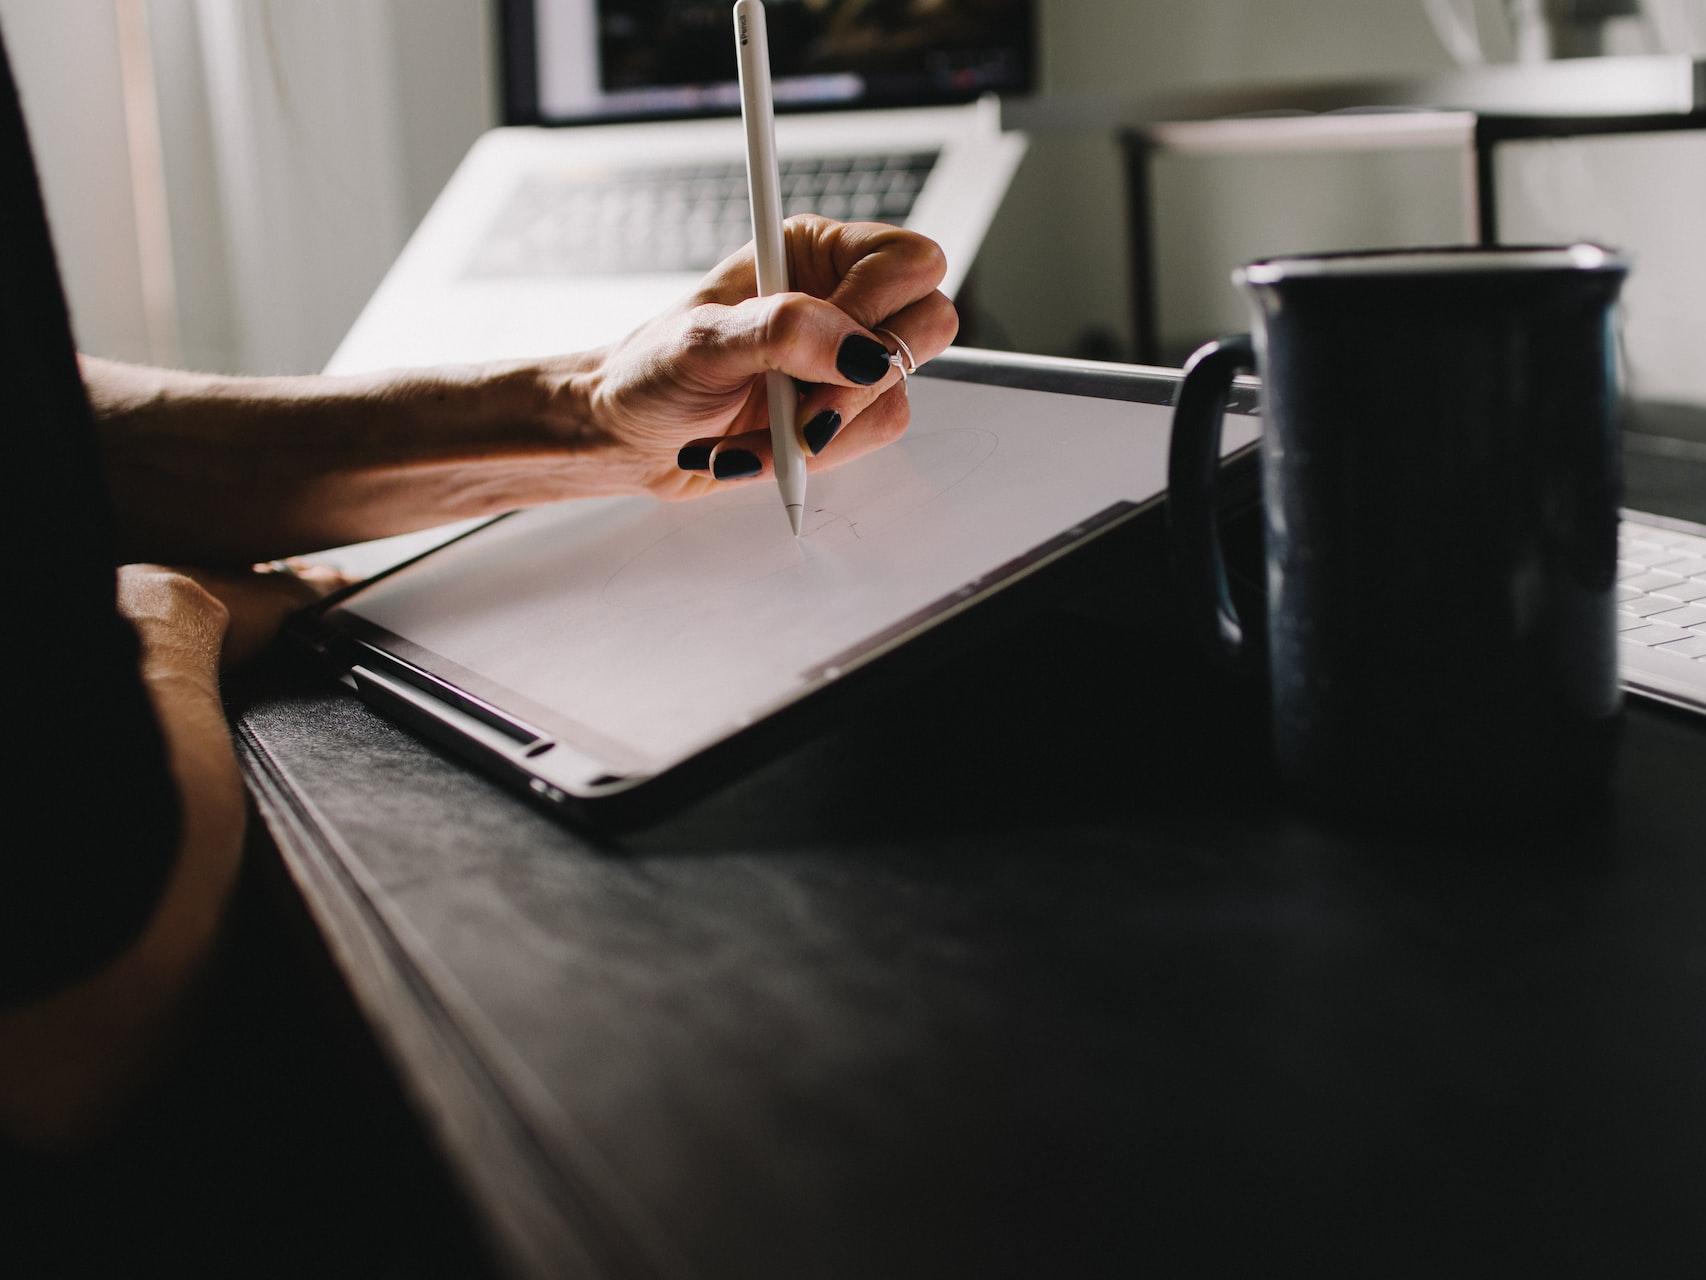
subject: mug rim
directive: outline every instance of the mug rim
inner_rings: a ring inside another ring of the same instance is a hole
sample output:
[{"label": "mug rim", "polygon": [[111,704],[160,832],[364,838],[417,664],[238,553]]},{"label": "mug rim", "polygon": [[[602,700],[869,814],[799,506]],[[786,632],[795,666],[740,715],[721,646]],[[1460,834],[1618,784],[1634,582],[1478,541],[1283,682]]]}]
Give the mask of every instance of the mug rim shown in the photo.
[{"label": "mug rim", "polygon": [[1625,254],[1590,241],[1564,245],[1480,246],[1451,246],[1342,251],[1288,255],[1256,260],[1237,268],[1233,280],[1239,284],[1266,285],[1294,279],[1355,276],[1391,276],[1420,277],[1516,271],[1584,271],[1627,270],[1629,263]]}]

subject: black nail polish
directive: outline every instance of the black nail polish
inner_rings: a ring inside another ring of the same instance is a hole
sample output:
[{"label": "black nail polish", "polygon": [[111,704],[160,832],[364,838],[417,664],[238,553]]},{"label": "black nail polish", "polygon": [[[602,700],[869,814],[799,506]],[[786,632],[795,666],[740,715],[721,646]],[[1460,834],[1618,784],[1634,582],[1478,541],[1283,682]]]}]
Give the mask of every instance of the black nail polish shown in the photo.
[{"label": "black nail polish", "polygon": [[851,381],[864,385],[871,385],[883,380],[891,366],[888,352],[881,344],[861,334],[853,334],[846,338],[840,347],[837,358],[837,369]]},{"label": "black nail polish", "polygon": [[802,429],[802,435],[813,455],[821,453],[825,446],[835,437],[842,425],[841,415],[836,411],[826,409],[813,417]]},{"label": "black nail polish", "polygon": [[710,464],[711,446],[690,444],[682,447],[678,453],[677,464],[680,469],[692,471],[706,470]]},{"label": "black nail polish", "polygon": [[755,453],[741,449],[732,449],[719,452],[713,464],[713,474],[717,480],[737,479],[754,475],[762,471],[762,463]]}]

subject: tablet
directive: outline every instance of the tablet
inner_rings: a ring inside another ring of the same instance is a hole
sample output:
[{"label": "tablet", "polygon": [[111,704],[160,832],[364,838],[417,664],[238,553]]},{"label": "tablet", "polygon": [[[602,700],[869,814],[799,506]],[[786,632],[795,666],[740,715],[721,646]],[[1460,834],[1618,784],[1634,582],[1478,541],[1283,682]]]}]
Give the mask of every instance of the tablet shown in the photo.
[{"label": "tablet", "polygon": [[[911,382],[912,424],[902,441],[811,480],[802,534],[793,538],[773,483],[756,482],[685,504],[635,497],[567,502],[500,517],[333,600],[315,616],[310,639],[367,701],[551,804],[582,812],[647,789],[866,669],[928,632],[1157,504],[1165,488],[1170,409],[1161,404],[921,375]],[[1227,419],[1223,448],[1237,453],[1256,439],[1255,420],[1234,414]]]}]

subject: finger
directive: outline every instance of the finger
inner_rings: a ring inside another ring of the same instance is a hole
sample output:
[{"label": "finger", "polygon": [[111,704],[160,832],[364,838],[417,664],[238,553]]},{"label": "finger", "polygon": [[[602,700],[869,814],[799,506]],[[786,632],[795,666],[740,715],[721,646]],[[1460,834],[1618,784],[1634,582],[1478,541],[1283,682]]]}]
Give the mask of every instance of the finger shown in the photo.
[{"label": "finger", "polygon": [[940,246],[924,236],[881,224],[849,224],[838,228],[831,255],[839,280],[827,299],[860,323],[870,328],[936,292],[946,275],[946,258]]},{"label": "finger", "polygon": [[685,315],[680,339],[679,376],[689,384],[721,392],[765,372],[778,371],[806,382],[844,386],[872,386],[897,377],[882,340],[830,303],[800,292],[746,300],[733,306],[711,303],[698,305]]},{"label": "finger", "polygon": [[912,358],[914,371],[939,355],[953,343],[959,332],[960,320],[954,303],[937,290],[878,323],[875,328],[881,339],[903,339]]},{"label": "finger", "polygon": [[314,602],[355,584],[360,580],[330,566],[308,563],[293,562],[294,576],[306,595]]},{"label": "finger", "polygon": [[255,565],[250,583],[260,590],[273,593],[287,603],[299,607],[315,603],[339,590],[355,584],[358,580],[330,566],[313,563],[296,557]]},{"label": "finger", "polygon": [[745,481],[764,479],[773,474],[773,450],[770,432],[766,429],[739,433],[708,442],[711,446],[704,472],[720,486]]},{"label": "finger", "polygon": [[[766,384],[763,378],[754,378],[748,394],[747,410],[736,419],[737,423],[765,422],[762,429],[730,430],[728,435],[696,438],[680,448],[677,455],[677,468],[684,473],[696,473],[718,484],[758,478],[771,473],[773,448],[767,421],[768,417]],[[689,496],[695,491],[690,488],[684,496]]]},{"label": "finger", "polygon": [[705,438],[691,442],[680,450],[677,457],[677,468],[684,472],[701,473],[714,480],[734,480],[754,478],[771,470],[772,444],[768,428],[762,430],[723,437]]},{"label": "finger", "polygon": [[[825,386],[812,388],[800,399],[799,438],[808,457],[815,457],[870,405],[891,390],[887,387],[851,388]],[[878,328],[880,337],[886,338],[890,347],[899,347],[896,338],[904,341],[914,360],[921,366],[950,345],[958,330],[958,317],[952,303],[940,292],[934,292],[885,320]]]},{"label": "finger", "polygon": [[[715,451],[727,435],[697,437],[679,448],[676,461],[678,469],[684,473],[703,473],[709,478]],[[766,381],[755,377],[748,388],[745,404],[726,431],[730,435],[743,433],[735,428],[740,425],[768,421]]]},{"label": "finger", "polygon": [[[842,223],[809,213],[788,218],[784,225],[790,283],[796,290],[829,300],[868,327],[936,290],[945,277],[947,261],[939,245],[918,233],[881,223]],[[756,294],[756,273],[752,245],[748,244],[711,270],[694,296],[696,300],[732,305]]]},{"label": "finger", "polygon": [[[820,297],[826,297],[841,280],[835,268],[836,246],[846,225],[814,213],[787,217],[783,226],[788,278],[793,287]],[[750,241],[708,271],[692,296],[692,302],[716,302],[731,306],[757,294],[756,252],[754,243]]]},{"label": "finger", "polygon": [[904,434],[910,422],[911,406],[904,385],[896,385],[880,396],[855,417],[848,421],[834,438],[834,447],[826,453],[808,459],[808,469],[813,473],[838,467],[899,440]]},{"label": "finger", "polygon": [[[900,389],[896,374],[871,387],[808,386],[803,389],[795,428],[807,459],[816,458],[875,402]],[[678,451],[677,466],[684,471],[703,472],[718,480],[754,479],[771,471],[773,457],[768,430],[723,437],[703,437],[689,442]],[[951,344],[958,331],[958,312],[945,296],[935,291],[892,317],[881,327],[904,341],[919,365],[935,357]]]},{"label": "finger", "polygon": [[[808,469],[813,472],[831,469],[900,439],[910,422],[910,404],[900,384],[879,397],[846,425],[839,436],[835,450],[827,457],[808,457]],[[707,473],[721,486],[769,479],[773,474],[773,450],[768,429],[736,434],[713,441]]]}]

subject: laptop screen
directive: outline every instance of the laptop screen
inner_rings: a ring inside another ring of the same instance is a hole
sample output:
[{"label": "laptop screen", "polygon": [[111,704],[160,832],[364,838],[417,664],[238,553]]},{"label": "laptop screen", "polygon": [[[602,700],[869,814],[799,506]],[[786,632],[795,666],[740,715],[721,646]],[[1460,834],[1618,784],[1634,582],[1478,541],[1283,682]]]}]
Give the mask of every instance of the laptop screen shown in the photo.
[{"label": "laptop screen", "polygon": [[[739,111],[731,0],[504,0],[505,116],[508,123],[567,123],[727,114]],[[1034,0],[766,0],[777,107],[782,110],[914,105],[967,101],[987,92],[1019,93],[1032,87]]]}]

